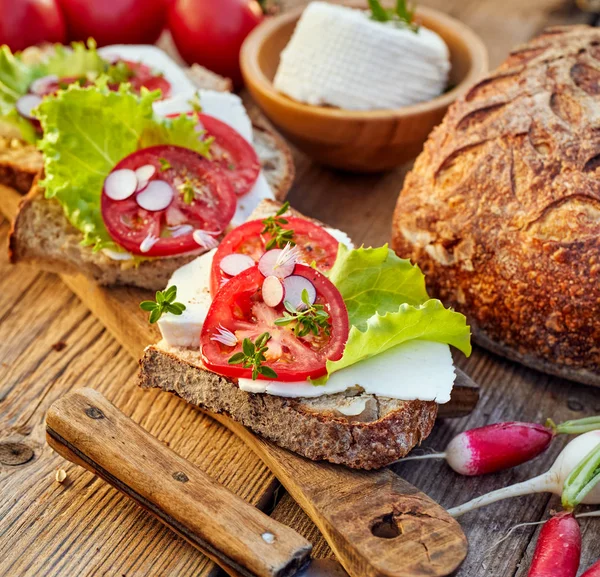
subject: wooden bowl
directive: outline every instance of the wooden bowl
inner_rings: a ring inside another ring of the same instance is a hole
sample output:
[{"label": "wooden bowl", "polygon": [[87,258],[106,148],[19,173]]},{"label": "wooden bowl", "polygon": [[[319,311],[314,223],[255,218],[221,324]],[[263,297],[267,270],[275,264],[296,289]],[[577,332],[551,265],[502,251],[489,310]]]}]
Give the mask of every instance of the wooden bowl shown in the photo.
[{"label": "wooden bowl", "polygon": [[[268,19],[252,31],[242,46],[240,57],[241,69],[248,89],[264,113],[289,140],[317,162],[334,167],[359,172],[374,172],[389,169],[401,164],[418,155],[429,133],[442,119],[449,105],[487,71],[488,62],[487,51],[481,39],[469,28],[460,22],[434,9],[419,7],[417,11],[417,21],[441,36],[449,47],[451,58],[450,84],[453,88],[433,100],[401,108],[370,111],[353,111],[330,107],[312,106],[297,102],[276,91],[272,84],[279,62],[280,54],[288,42],[302,12],[302,8]],[[350,7],[366,8],[366,2],[351,0],[342,3]]]}]

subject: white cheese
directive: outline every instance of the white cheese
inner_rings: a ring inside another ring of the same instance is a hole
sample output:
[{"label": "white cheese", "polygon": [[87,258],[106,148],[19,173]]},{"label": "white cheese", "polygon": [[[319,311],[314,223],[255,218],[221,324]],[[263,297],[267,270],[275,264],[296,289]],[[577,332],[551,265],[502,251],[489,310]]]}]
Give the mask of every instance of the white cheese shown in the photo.
[{"label": "white cheese", "polygon": [[344,244],[347,248],[352,249],[354,248],[354,244],[350,238],[345,232],[335,228],[325,227],[324,230],[326,231],[341,244]]},{"label": "white cheese", "polygon": [[216,249],[213,249],[176,270],[169,281],[168,286],[177,285],[177,302],[185,303],[186,309],[178,316],[167,313],[159,319],[158,326],[164,339],[169,345],[190,348],[200,348],[200,333],[211,303],[209,283],[212,262]]},{"label": "white cheese", "polygon": [[109,59],[115,57],[145,64],[155,71],[162,73],[171,86],[171,91],[170,98],[176,97],[182,94],[192,95],[195,88],[194,84],[190,81],[180,66],[178,66],[163,50],[151,45],[110,45],[98,49],[98,53],[104,58]]},{"label": "white cheese", "polygon": [[298,101],[313,105],[328,105],[353,110],[391,109],[426,101],[439,96],[446,88],[450,66],[448,48],[440,36],[422,26],[416,31],[390,23],[382,23],[371,20],[367,12],[321,2],[312,2],[304,11],[287,46],[282,52],[279,66],[273,83],[277,90]]},{"label": "white cheese", "polygon": [[381,354],[363,361],[332,374],[325,385],[316,386],[306,381],[297,382],[255,381],[248,379],[239,379],[239,389],[251,392],[258,392],[285,397],[315,397],[342,392],[358,384],[366,393],[392,399],[434,401],[442,404],[449,401],[455,377],[454,368],[449,346],[444,344],[434,342],[414,340],[397,346]]}]

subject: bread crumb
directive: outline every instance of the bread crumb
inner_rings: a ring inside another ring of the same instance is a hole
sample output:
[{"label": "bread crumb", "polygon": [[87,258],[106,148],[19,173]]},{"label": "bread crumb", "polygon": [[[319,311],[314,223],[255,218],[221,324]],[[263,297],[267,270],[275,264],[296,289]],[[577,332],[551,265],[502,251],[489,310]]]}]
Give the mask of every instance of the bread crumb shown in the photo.
[{"label": "bread crumb", "polygon": [[55,475],[55,479],[57,482],[62,484],[66,479],[67,478],[67,474],[65,470],[61,468],[57,470]]}]

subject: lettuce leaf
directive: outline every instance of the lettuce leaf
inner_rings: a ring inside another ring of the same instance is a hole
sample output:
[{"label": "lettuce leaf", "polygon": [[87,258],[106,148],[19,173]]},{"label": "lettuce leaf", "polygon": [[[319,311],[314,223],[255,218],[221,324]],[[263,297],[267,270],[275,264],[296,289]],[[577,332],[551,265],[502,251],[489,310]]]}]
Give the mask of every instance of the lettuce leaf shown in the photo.
[{"label": "lettuce leaf", "polygon": [[92,245],[96,251],[105,248],[120,250],[108,233],[102,219],[100,201],[104,180],[118,162],[138,149],[157,144],[170,144],[184,146],[208,157],[210,141],[199,139],[195,121],[183,115],[172,120],[155,117],[151,104],[160,97],[160,91],[150,92],[145,90],[138,96],[128,91],[128,85],[122,85],[118,91],[109,91],[106,78],[101,78],[94,87],[82,87],[75,84],[53,96],[47,96],[36,110],[36,116],[40,120],[44,134],[38,145],[44,154],[45,179],[39,183],[45,190],[46,197],[58,200],[64,209],[66,217],[83,235],[83,245]]},{"label": "lettuce leaf", "polygon": [[350,324],[362,330],[366,329],[368,319],[377,313],[396,312],[401,304],[419,305],[428,300],[424,275],[416,265],[412,265],[409,260],[399,258],[387,245],[377,248],[361,248],[352,250],[340,243],[336,260],[328,276],[340,292],[347,306]]},{"label": "lettuce leaf", "polygon": [[70,48],[64,46],[59,44],[55,45],[53,53],[41,65],[44,76],[49,75],[54,75],[59,78],[88,76],[97,77],[108,70],[110,64],[97,53],[95,40],[91,39],[87,41],[87,45],[81,42],[73,42]]}]

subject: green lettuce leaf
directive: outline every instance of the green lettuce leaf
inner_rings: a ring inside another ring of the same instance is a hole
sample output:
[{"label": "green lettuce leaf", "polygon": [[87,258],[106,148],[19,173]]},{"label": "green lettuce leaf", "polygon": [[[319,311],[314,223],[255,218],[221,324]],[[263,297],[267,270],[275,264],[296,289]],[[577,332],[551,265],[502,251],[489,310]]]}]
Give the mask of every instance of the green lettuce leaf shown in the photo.
[{"label": "green lettuce leaf", "polygon": [[387,245],[377,248],[361,248],[353,250],[348,249],[344,244],[340,244],[336,261],[328,276],[340,292],[347,306],[350,324],[365,331],[368,319],[377,313],[396,312],[401,304],[419,305],[428,300],[424,275],[417,266],[411,264],[409,260],[399,258]]},{"label": "green lettuce leaf", "polygon": [[97,53],[95,40],[89,39],[87,45],[81,42],[73,42],[70,48],[58,44],[54,46],[54,52],[39,66],[44,71],[43,75],[54,75],[59,78],[68,77],[77,77],[86,76],[94,78],[107,71],[110,64]]},{"label": "green lettuce leaf", "polygon": [[351,327],[342,358],[337,361],[327,361],[327,369],[329,374],[381,353],[393,347],[414,339],[438,342],[451,345],[459,349],[467,356],[471,354],[470,330],[463,315],[445,308],[439,300],[431,299],[423,304],[415,306],[403,303],[396,312],[388,312],[383,315],[377,313],[368,319],[365,330],[361,330],[355,326]]},{"label": "green lettuce leaf", "polygon": [[150,92],[143,90],[140,96],[130,93],[127,85],[121,85],[119,91],[110,91],[107,86],[107,79],[102,77],[93,88],[73,85],[53,96],[47,96],[36,110],[36,114],[41,123],[44,134],[38,145],[44,154],[45,179],[39,183],[45,190],[46,197],[58,199],[69,221],[83,233],[83,244],[93,246],[95,250],[106,248],[119,250],[105,228],[101,214],[100,201],[104,180],[119,161],[138,149],[157,144],[172,144],[190,148],[205,156],[209,155],[210,140],[201,141],[193,119],[183,115],[174,119],[155,118],[152,107],[153,102],[160,98],[160,91]]}]

